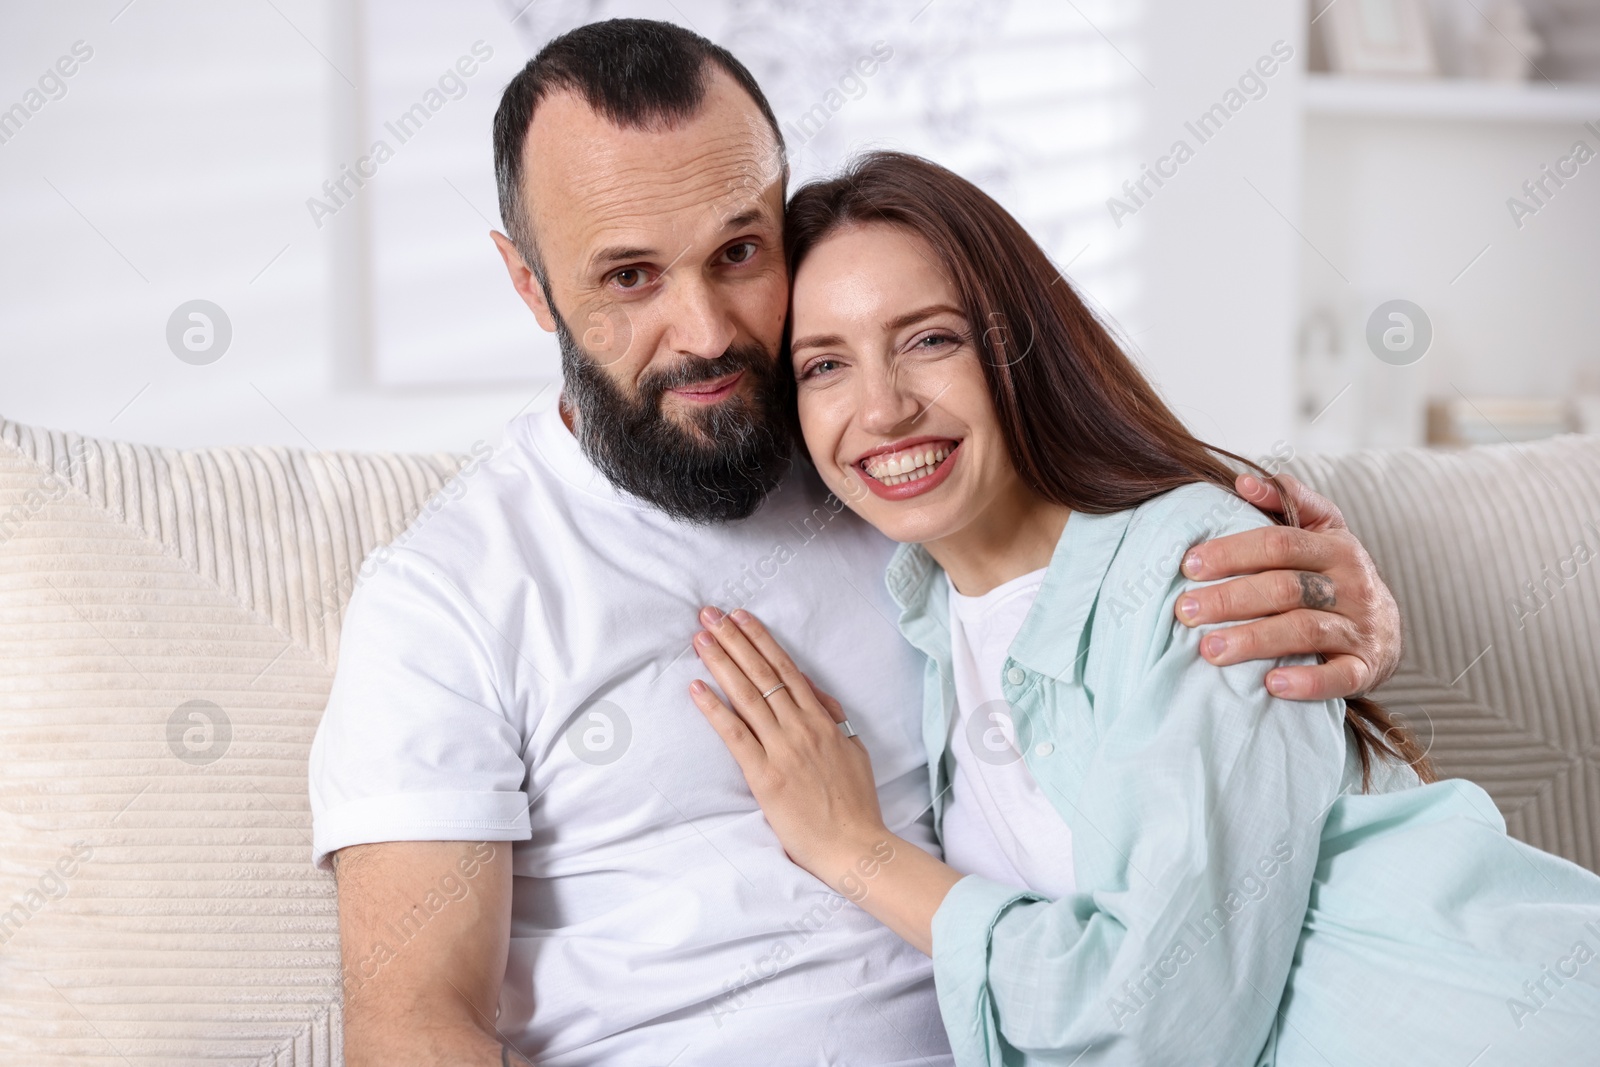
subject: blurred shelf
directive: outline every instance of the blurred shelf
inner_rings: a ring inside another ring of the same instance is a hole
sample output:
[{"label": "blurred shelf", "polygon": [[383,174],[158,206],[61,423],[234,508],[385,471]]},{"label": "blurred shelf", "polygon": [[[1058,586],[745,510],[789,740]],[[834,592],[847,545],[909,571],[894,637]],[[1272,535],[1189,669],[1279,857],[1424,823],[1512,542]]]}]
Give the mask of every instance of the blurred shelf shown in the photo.
[{"label": "blurred shelf", "polygon": [[1304,102],[1306,113],[1312,116],[1441,119],[1543,123],[1600,122],[1600,85],[1590,83],[1544,84],[1511,84],[1459,79],[1389,80],[1320,74],[1307,75]]}]

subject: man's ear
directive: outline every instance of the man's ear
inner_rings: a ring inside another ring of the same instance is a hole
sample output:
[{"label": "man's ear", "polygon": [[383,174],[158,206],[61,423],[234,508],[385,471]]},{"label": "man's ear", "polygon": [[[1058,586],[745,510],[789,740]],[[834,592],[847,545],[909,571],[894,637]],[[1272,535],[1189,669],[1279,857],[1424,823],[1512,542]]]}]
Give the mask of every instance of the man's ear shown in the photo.
[{"label": "man's ear", "polygon": [[533,313],[542,329],[549,333],[556,330],[556,321],[538,279],[525,263],[514,245],[506,235],[497,231],[491,231],[490,235],[504,262],[514,288],[523,301]]}]

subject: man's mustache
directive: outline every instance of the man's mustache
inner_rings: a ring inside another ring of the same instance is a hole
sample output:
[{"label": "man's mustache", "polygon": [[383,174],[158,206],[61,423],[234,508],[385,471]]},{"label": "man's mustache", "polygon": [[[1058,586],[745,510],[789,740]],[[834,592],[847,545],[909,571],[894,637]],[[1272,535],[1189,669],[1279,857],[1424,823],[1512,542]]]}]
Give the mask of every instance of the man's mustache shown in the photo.
[{"label": "man's mustache", "polygon": [[713,359],[689,358],[675,366],[652,372],[640,378],[637,389],[642,400],[654,401],[667,391],[724,377],[742,370],[764,371],[771,358],[758,345],[736,345],[730,347],[724,354]]}]

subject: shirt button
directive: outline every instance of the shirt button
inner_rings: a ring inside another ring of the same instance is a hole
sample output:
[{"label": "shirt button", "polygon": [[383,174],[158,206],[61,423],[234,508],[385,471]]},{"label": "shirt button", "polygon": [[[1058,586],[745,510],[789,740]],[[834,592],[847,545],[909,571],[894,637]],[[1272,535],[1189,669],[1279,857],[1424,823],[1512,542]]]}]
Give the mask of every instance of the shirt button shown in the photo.
[{"label": "shirt button", "polygon": [[1040,757],[1048,757],[1053,753],[1054,747],[1052,743],[1048,742],[1042,742],[1036,746],[1035,751],[1036,755]]},{"label": "shirt button", "polygon": [[1020,685],[1025,681],[1026,676],[1023,670],[1018,667],[1013,667],[1008,670],[1006,675],[1007,681],[1014,685]]}]

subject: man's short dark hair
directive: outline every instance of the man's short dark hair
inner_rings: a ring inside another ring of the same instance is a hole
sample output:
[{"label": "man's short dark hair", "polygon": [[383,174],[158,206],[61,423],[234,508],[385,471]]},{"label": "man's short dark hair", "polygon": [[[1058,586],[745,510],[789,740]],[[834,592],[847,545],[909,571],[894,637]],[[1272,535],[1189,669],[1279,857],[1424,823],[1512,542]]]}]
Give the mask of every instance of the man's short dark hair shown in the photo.
[{"label": "man's short dark hair", "polygon": [[646,128],[677,123],[698,113],[707,91],[707,71],[713,66],[729,74],[751,97],[771,128],[781,160],[783,141],[775,115],[753,76],[730,52],[699,35],[669,22],[641,19],[614,19],[583,25],[550,41],[506,86],[494,120],[493,142],[500,211],[509,236],[527,265],[544,281],[544,274],[521,193],[522,149],[536,108],[551,93],[564,90],[580,94],[589,107],[620,128]]}]

